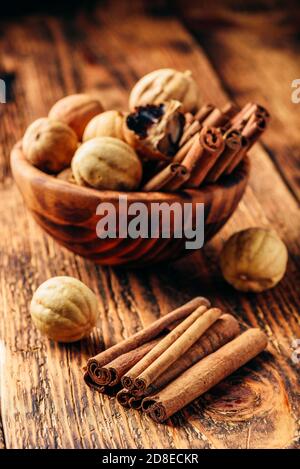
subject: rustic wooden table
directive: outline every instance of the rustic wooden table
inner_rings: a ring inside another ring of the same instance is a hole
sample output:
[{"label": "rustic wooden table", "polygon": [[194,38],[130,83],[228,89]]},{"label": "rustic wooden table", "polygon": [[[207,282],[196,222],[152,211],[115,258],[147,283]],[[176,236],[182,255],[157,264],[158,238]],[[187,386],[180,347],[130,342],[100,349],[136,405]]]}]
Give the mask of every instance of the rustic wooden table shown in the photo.
[{"label": "rustic wooden table", "polygon": [[[1,401],[0,448],[240,448],[299,447],[299,365],[292,361],[292,341],[300,337],[299,304],[300,223],[299,196],[300,105],[293,104],[290,99],[292,79],[299,78],[299,44],[296,40],[296,31],[284,21],[286,12],[274,10],[266,15],[219,8],[212,12],[195,7],[185,8],[181,18],[196,36],[192,37],[176,16],[131,7],[131,13],[122,10],[122,1],[118,10],[106,6],[64,17],[36,15],[16,20],[2,20],[0,39],[0,73],[8,85],[8,102],[0,107],[1,119],[0,129],[1,233],[0,239],[1,319],[0,391]],[[42,231],[28,214],[10,173],[9,152],[31,120],[46,114],[52,103],[62,96],[83,90],[98,89],[107,108],[126,108],[128,90],[137,79],[150,70],[167,66],[192,70],[202,90],[204,99],[221,106],[230,97],[240,105],[252,99],[267,106],[274,117],[262,143],[251,151],[252,169],[249,187],[238,209],[228,224],[204,250],[170,265],[137,271],[97,266],[66,251]],[[245,324],[261,327],[267,334],[270,342],[268,351],[164,424],[159,426],[138,412],[121,408],[114,400],[92,392],[83,383],[82,368],[88,357],[120,340],[196,294],[207,295]],[[98,295],[101,315],[98,329],[89,340],[73,345],[57,345],[43,338],[31,324],[28,305],[34,291],[41,282],[54,275],[72,275],[86,282]],[[258,295],[238,293],[222,281],[217,264],[218,253],[223,242],[232,232],[250,226],[272,226],[287,243],[290,255],[287,275],[275,289]]]}]

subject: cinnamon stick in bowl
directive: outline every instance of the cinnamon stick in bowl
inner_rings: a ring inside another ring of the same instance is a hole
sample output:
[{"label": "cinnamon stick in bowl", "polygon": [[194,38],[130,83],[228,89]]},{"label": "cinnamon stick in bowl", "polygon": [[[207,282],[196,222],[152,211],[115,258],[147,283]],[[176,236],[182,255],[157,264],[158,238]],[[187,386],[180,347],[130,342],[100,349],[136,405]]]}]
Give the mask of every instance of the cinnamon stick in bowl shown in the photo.
[{"label": "cinnamon stick in bowl", "polygon": [[201,106],[200,108],[196,113],[194,117],[194,120],[198,121],[199,123],[203,123],[204,120],[214,111],[215,107],[215,106],[209,103]]},{"label": "cinnamon stick in bowl", "polygon": [[185,157],[182,161],[182,165],[186,167],[191,172],[191,176],[185,185],[188,188],[194,188],[200,185],[224,149],[225,145],[221,131],[214,127],[209,127],[205,126],[199,133],[199,137],[195,139],[191,148]]},{"label": "cinnamon stick in bowl", "polygon": [[181,146],[176,154],[173,159],[173,162],[179,163],[183,163],[182,162],[192,147],[195,141],[199,138],[200,130],[197,132],[192,136]]},{"label": "cinnamon stick in bowl", "polygon": [[203,119],[202,124],[206,126],[211,126],[219,128],[227,128],[230,124],[230,120],[238,111],[237,107],[233,102],[229,102],[224,105],[222,109],[215,108]]},{"label": "cinnamon stick in bowl", "polygon": [[229,129],[224,135],[225,148],[207,175],[205,179],[206,182],[214,183],[218,180],[225,171],[230,164],[237,153],[238,153],[242,146],[242,134],[238,130],[234,129]]},{"label": "cinnamon stick in bowl", "polygon": [[267,120],[263,117],[252,114],[247,122],[241,132],[242,138],[242,146],[240,150],[236,153],[230,163],[225,170],[225,174],[231,174],[238,165],[242,160],[253,145],[258,139],[265,130],[267,125]]},{"label": "cinnamon stick in bowl", "polygon": [[187,141],[201,129],[203,121],[215,110],[214,106],[210,104],[204,104],[198,111],[195,115],[192,120],[186,121],[186,126],[185,126],[183,134],[179,143],[179,147],[181,147],[187,143]]},{"label": "cinnamon stick in bowl", "polygon": [[156,174],[144,185],[142,189],[144,192],[163,191],[171,191],[180,186],[185,182],[189,175],[186,168],[178,163],[171,163]]},{"label": "cinnamon stick in bowl", "polygon": [[219,127],[223,127],[229,121],[229,117],[218,108],[216,108],[203,120],[203,125],[208,126]]},{"label": "cinnamon stick in bowl", "polygon": [[231,120],[231,125],[236,128],[240,130],[242,130],[247,123],[251,116],[255,115],[257,119],[258,118],[260,117],[267,121],[269,120],[270,116],[269,112],[262,106],[255,103],[248,102],[243,108],[242,108],[240,112],[235,115]]},{"label": "cinnamon stick in bowl", "polygon": [[148,397],[143,400],[143,409],[148,412],[151,418],[157,422],[162,422],[210,389],[250,360],[265,349],[267,345],[267,337],[261,330],[253,328],[243,333],[216,351],[198,362],[173,381],[158,393]]},{"label": "cinnamon stick in bowl", "polygon": [[175,177],[180,167],[180,163],[171,163],[165,167],[157,173],[150,179],[146,182],[142,188],[143,191],[146,192],[158,191],[162,189],[165,185]]},{"label": "cinnamon stick in bowl", "polygon": [[180,189],[190,177],[190,173],[185,166],[181,165],[175,177],[166,184],[163,189],[164,192],[174,192]]}]

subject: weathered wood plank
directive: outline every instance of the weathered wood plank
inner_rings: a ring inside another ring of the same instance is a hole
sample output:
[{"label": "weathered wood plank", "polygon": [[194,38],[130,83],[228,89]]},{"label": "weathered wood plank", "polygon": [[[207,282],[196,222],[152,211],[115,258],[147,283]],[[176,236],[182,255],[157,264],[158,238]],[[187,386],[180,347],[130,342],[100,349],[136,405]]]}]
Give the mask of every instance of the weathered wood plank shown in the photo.
[{"label": "weathered wood plank", "polygon": [[300,177],[299,158],[300,138],[298,130],[300,125],[300,104],[292,103],[292,81],[300,78],[299,57],[300,48],[298,32],[299,28],[300,8],[296,1],[272,3],[272,8],[268,8],[265,2],[261,2],[260,6],[235,2],[231,5],[221,2],[207,3],[205,9],[194,4],[189,7],[181,6],[180,13],[185,19],[187,25],[195,35],[208,55],[231,97],[240,104],[250,101],[257,101],[272,110],[272,120],[268,131],[263,137],[264,146],[276,165],[277,170],[296,197],[300,200]]},{"label": "weathered wood plank", "polygon": [[[282,181],[271,161],[261,147],[252,152],[253,167],[250,186],[237,212],[222,232],[204,251],[172,265],[136,271],[98,267],[71,254],[59,246],[39,229],[24,208],[21,198],[10,178],[8,167],[8,154],[11,146],[31,120],[46,113],[51,104],[62,95],[78,90],[95,89],[102,95],[105,106],[121,108],[126,106],[127,90],[139,76],[153,69],[165,66],[191,69],[202,87],[205,99],[220,105],[227,100],[220,83],[202,51],[175,19],[131,16],[121,23],[113,12],[96,11],[89,17],[81,14],[76,20],[61,20],[35,17],[6,28],[6,36],[0,40],[4,50],[4,67],[8,62],[16,75],[14,88],[17,100],[7,105],[1,121],[2,181],[1,211],[2,235],[0,239],[2,307],[1,337],[5,347],[5,361],[1,369],[1,409],[7,447],[127,447],[188,447],[195,448],[218,447],[274,447],[297,446],[297,420],[299,416],[299,379],[296,366],[291,361],[291,340],[300,336],[298,283],[299,279],[299,212],[294,198]],[[266,331],[270,339],[270,351],[210,393],[187,408],[164,425],[156,425],[146,416],[119,407],[115,401],[91,392],[83,383],[81,369],[89,355],[111,345],[192,296],[199,293],[208,295],[224,308],[233,312],[245,323],[259,326]],[[291,257],[287,276],[275,290],[258,295],[237,294],[221,280],[217,264],[217,255],[223,241],[232,231],[254,225],[273,226],[288,244]],[[28,304],[35,288],[48,277],[63,274],[75,276],[87,283],[98,295],[101,315],[97,331],[85,342],[68,346],[52,344],[43,338],[31,325]],[[240,412],[234,414],[228,403],[231,399]]]}]

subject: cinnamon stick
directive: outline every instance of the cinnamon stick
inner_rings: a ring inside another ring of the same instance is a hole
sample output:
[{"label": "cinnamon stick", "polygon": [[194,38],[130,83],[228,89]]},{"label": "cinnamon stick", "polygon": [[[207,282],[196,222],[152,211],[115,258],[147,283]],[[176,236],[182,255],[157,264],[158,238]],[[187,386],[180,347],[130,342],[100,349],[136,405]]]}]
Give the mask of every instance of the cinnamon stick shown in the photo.
[{"label": "cinnamon stick", "polygon": [[102,385],[98,385],[91,377],[89,373],[86,370],[84,373],[84,380],[87,385],[88,386],[92,389],[97,391],[101,393],[104,393],[106,388],[106,386]]},{"label": "cinnamon stick", "polygon": [[197,341],[193,346],[174,363],[147,388],[143,393],[137,392],[134,397],[142,400],[145,396],[153,394],[164,387],[186,370],[194,364],[215,351],[238,335],[240,331],[240,327],[238,322],[231,314],[223,314]]},{"label": "cinnamon stick", "polygon": [[239,111],[239,107],[232,102],[228,102],[223,106],[222,110],[223,114],[224,114],[230,119],[234,117]]},{"label": "cinnamon stick", "polygon": [[229,129],[224,136],[225,147],[223,151],[209,172],[205,179],[206,182],[214,183],[219,179],[233,160],[236,154],[238,153],[242,146],[242,135],[238,130],[234,129]]},{"label": "cinnamon stick", "polygon": [[132,396],[130,392],[126,389],[122,389],[117,393],[116,398],[119,404],[126,408],[129,408],[130,406],[129,401]]},{"label": "cinnamon stick", "polygon": [[256,113],[251,115],[245,126],[242,131],[242,135],[248,139],[249,143],[249,147],[251,147],[265,130],[267,125],[267,119],[261,115]]},{"label": "cinnamon stick", "polygon": [[157,422],[162,422],[179,410],[210,389],[265,349],[267,342],[267,338],[265,334],[258,329],[249,329],[216,351],[194,365],[163,389],[156,394],[145,398],[143,402],[143,408],[147,409],[152,419]]},{"label": "cinnamon stick", "polygon": [[152,177],[142,188],[142,191],[147,192],[158,191],[162,189],[166,186],[166,184],[173,180],[181,169],[181,165],[178,163],[171,163]]},{"label": "cinnamon stick", "polygon": [[147,369],[149,365],[153,363],[156,359],[176,341],[178,337],[183,334],[193,322],[194,322],[207,310],[207,306],[203,304],[198,307],[176,327],[163,339],[141,360],[122,377],[121,381],[124,388],[131,390],[135,387],[135,380],[143,371]]},{"label": "cinnamon stick", "polygon": [[161,340],[161,337],[144,344],[140,346],[135,349],[121,355],[102,367],[98,367],[97,374],[94,378],[95,383],[100,386],[113,386],[119,383],[122,376],[140,360]]},{"label": "cinnamon stick", "polygon": [[173,162],[179,163],[183,163],[182,162],[186,156],[196,140],[199,138],[199,132],[196,133],[196,134],[192,136],[189,140],[187,140],[185,144],[181,146],[173,158]]},{"label": "cinnamon stick", "polygon": [[224,171],[224,174],[227,175],[231,174],[235,168],[236,168],[246,155],[249,147],[249,143],[248,139],[243,136],[242,137],[242,142],[241,140],[242,145],[240,149],[234,156]]},{"label": "cinnamon stick", "polygon": [[258,119],[260,117],[262,117],[267,122],[270,117],[270,116],[267,110],[262,106],[255,103],[248,102],[244,107],[243,107],[241,111],[234,116],[231,120],[231,124],[232,126],[241,130],[243,129],[249,119],[252,115],[256,115]]},{"label": "cinnamon stick", "polygon": [[249,119],[242,131],[242,145],[241,149],[237,152],[225,170],[225,174],[231,174],[238,165],[242,160],[246,154],[264,131],[267,124],[266,120],[262,117],[257,117],[254,113]]},{"label": "cinnamon stick", "polygon": [[250,102],[247,102],[243,107],[236,115],[231,118],[231,124],[232,126],[236,126],[238,125],[244,120],[248,118],[249,118],[249,110],[250,112],[250,116],[253,111],[253,108],[254,104]]},{"label": "cinnamon stick", "polygon": [[211,114],[215,108],[215,106],[211,104],[206,104],[202,106],[201,107],[197,112],[194,117],[199,123],[202,123],[209,114]]},{"label": "cinnamon stick", "polygon": [[121,355],[135,349],[140,346],[159,336],[165,329],[174,323],[185,318],[201,305],[211,306],[208,300],[202,297],[197,297],[192,300],[164,316],[155,321],[147,327],[132,336],[89,359],[87,365],[87,371],[92,380],[96,382],[99,369],[112,361]]},{"label": "cinnamon stick", "polygon": [[112,396],[116,395],[120,387],[119,385],[111,386],[100,386],[95,383],[91,378],[87,372],[85,372],[84,375],[84,380],[87,385],[93,390],[105,395]]},{"label": "cinnamon stick", "polygon": [[182,162],[182,165],[186,167],[191,172],[191,176],[184,186],[189,188],[194,187],[199,187],[223,150],[225,145],[221,131],[213,127],[205,127],[200,132],[199,137],[194,142],[192,147]]},{"label": "cinnamon stick", "polygon": [[186,125],[183,134],[179,143],[179,147],[181,147],[196,133],[201,129],[203,121],[208,117],[214,109],[215,109],[213,105],[209,104],[204,104],[198,111],[195,115],[191,121],[190,118],[187,122],[186,120]]},{"label": "cinnamon stick", "polygon": [[136,410],[140,410],[142,407],[143,396],[137,396],[133,395],[129,398],[128,403],[129,407],[134,409]]},{"label": "cinnamon stick", "polygon": [[194,120],[190,125],[188,125],[183,134],[179,143],[179,148],[183,146],[188,140],[200,130],[202,126],[198,120]]},{"label": "cinnamon stick", "polygon": [[230,117],[221,110],[219,108],[215,108],[203,121],[203,125],[208,126],[218,127],[222,127],[227,124],[230,121]]},{"label": "cinnamon stick", "polygon": [[163,191],[166,191],[173,192],[181,188],[189,178],[190,177],[190,173],[185,166],[181,165],[177,172],[175,177],[172,179],[164,186]]},{"label": "cinnamon stick", "polygon": [[[217,308],[211,308],[199,316],[177,339],[142,372],[138,376],[134,381],[135,389],[140,390],[144,390],[170,366],[186,352],[207,330],[221,315],[221,310]],[[158,343],[157,350],[160,346]]]}]

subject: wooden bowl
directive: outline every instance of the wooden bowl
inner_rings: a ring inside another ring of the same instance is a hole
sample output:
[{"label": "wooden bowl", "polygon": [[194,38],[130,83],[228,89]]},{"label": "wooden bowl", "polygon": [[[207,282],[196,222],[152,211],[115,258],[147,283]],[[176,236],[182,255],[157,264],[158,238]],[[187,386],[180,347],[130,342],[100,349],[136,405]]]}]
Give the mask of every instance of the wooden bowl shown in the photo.
[{"label": "wooden bowl", "polygon": [[[96,226],[100,218],[96,213],[97,206],[102,202],[110,202],[118,209],[119,193],[112,191],[101,191],[75,185],[46,174],[33,166],[26,160],[21,148],[20,142],[13,149],[11,155],[11,166],[14,178],[27,206],[37,222],[44,230],[61,244],[73,252],[100,264],[109,265],[121,265],[142,266],[177,258],[184,255],[186,238],[176,239],[151,238],[143,239],[120,238],[114,239],[101,239],[97,237]],[[249,162],[247,157],[230,176],[223,178],[221,182],[207,185],[197,190],[187,190],[172,194],[157,192],[150,193],[140,192],[123,193],[128,196],[128,205],[133,202],[144,202],[148,208],[152,202],[183,203],[192,202],[194,210],[196,203],[204,203],[205,221],[204,234],[206,243],[225,224],[236,208],[245,190],[249,174]]]}]

